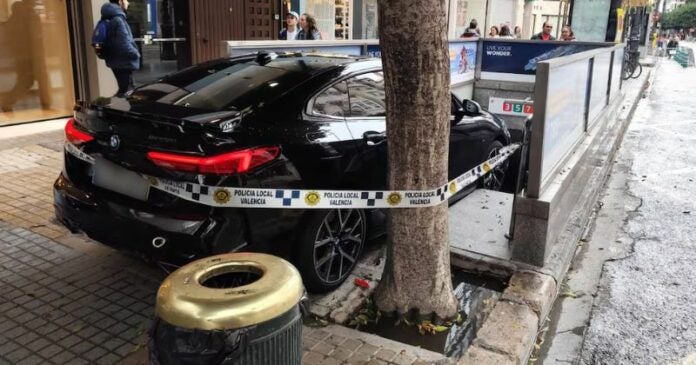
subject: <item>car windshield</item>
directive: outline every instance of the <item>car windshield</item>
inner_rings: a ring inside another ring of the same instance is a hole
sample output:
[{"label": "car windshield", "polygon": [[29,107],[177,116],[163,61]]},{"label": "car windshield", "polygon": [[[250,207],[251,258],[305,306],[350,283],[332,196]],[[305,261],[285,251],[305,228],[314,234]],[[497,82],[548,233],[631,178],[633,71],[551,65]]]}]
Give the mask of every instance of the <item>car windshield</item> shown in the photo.
[{"label": "car windshield", "polygon": [[228,61],[202,65],[184,70],[155,82],[136,89],[129,97],[134,100],[147,101],[213,111],[232,109],[242,110],[248,107],[258,106],[270,101],[292,89],[306,78],[304,74],[281,68],[262,66],[252,62],[238,62]]}]

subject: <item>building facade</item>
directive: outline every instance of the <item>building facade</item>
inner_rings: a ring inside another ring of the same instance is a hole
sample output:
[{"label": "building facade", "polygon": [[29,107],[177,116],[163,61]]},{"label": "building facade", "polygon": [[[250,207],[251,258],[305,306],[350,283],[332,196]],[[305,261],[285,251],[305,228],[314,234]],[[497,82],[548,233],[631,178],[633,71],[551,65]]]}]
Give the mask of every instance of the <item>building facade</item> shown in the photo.
[{"label": "building facade", "polygon": [[[0,0],[0,126],[56,118],[70,115],[75,100],[86,100],[115,94],[116,84],[112,73],[94,53],[90,44],[92,32],[100,17],[100,8],[107,0]],[[231,40],[275,40],[283,26],[288,11],[315,15],[323,40],[378,39],[377,0],[130,0],[128,21],[142,55],[141,69],[134,73],[134,84],[139,85],[193,64],[223,56],[221,42]],[[540,29],[544,21],[554,22],[556,33],[567,18],[568,1],[482,0],[449,0],[449,38],[458,38],[472,19],[477,19],[482,35],[487,35],[490,25],[520,26],[525,40]]]},{"label": "building facade", "polygon": [[[95,55],[90,46],[92,30],[100,18],[100,8],[107,0],[0,0],[0,126],[56,118],[70,115],[75,100],[114,94],[116,87],[112,74]],[[131,0],[128,15],[128,21],[142,55],[141,69],[134,74],[134,84],[142,84],[190,65],[222,56],[220,42],[228,40],[275,40],[284,25],[285,14],[289,11],[312,14],[316,17],[323,39],[377,39],[377,0]]]}]

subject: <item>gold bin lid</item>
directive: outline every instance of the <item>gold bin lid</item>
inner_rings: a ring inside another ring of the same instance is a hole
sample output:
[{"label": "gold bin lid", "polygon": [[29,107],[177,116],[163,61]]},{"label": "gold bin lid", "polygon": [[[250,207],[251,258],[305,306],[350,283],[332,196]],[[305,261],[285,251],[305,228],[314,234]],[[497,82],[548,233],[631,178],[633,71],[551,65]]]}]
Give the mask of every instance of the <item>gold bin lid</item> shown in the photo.
[{"label": "gold bin lid", "polygon": [[[259,253],[231,253],[204,258],[185,265],[168,276],[158,289],[155,314],[167,323],[181,328],[206,330],[223,329],[237,329],[265,322],[284,314],[298,304],[304,294],[304,289],[300,275],[296,268],[285,260],[271,255]],[[237,286],[225,287],[225,278],[258,278],[257,280]],[[210,285],[214,278],[219,279],[217,285]]]}]

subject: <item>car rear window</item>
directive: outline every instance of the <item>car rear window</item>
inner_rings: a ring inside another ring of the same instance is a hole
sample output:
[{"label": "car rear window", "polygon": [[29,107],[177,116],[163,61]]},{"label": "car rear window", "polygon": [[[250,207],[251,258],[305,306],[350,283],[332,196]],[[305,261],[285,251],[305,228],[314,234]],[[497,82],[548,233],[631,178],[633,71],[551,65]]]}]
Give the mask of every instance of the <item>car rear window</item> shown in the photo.
[{"label": "car rear window", "polygon": [[241,63],[227,62],[222,62],[202,65],[184,70],[155,82],[136,89],[129,97],[136,100],[147,101],[213,111],[232,109],[242,110],[248,107],[266,103],[289,91],[307,78],[305,74],[280,68],[262,66],[252,62]]}]

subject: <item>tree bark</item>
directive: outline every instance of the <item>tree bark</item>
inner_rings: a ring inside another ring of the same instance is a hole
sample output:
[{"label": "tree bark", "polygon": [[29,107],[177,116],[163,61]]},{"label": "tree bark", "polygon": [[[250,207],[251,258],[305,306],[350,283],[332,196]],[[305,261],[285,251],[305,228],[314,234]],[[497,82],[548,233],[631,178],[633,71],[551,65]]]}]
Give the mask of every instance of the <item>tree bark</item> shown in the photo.
[{"label": "tree bark", "polygon": [[[445,185],[448,175],[448,162],[450,101],[450,74],[447,35],[447,0],[379,0],[379,32],[382,60],[385,77],[387,135],[389,166],[389,186],[391,190],[423,190]],[[450,318],[456,315],[457,307],[452,288],[448,234],[448,208],[446,202],[436,207],[426,208],[391,209],[388,215],[387,261],[382,280],[375,294],[376,305],[383,311],[405,313],[416,309],[421,315],[434,314],[441,318]]]}]

